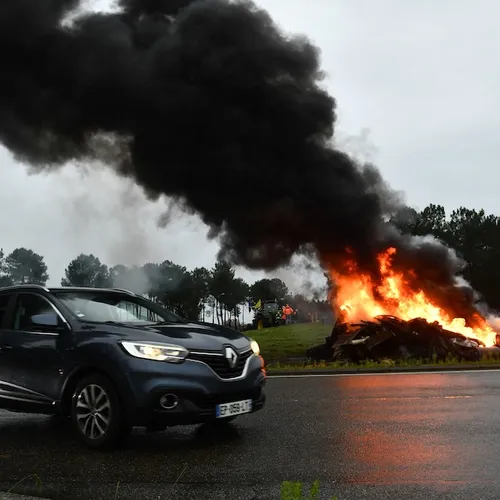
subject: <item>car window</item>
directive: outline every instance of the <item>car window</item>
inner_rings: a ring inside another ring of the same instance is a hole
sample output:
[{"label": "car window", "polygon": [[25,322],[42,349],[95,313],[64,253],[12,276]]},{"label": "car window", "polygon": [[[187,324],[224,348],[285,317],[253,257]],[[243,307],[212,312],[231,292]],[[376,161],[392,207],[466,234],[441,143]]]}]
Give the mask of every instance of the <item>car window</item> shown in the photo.
[{"label": "car window", "polygon": [[124,300],[122,300],[116,304],[117,311],[117,315],[121,317],[120,321],[134,321],[157,322],[161,322],[165,320],[153,311],[139,304]]},{"label": "car window", "polygon": [[13,325],[13,330],[30,330],[37,327],[32,323],[31,316],[56,312],[52,305],[43,297],[39,295],[25,293],[27,294],[20,294],[17,299],[14,312]]},{"label": "car window", "polygon": [[12,296],[11,294],[2,294],[4,295],[0,295],[0,327],[2,326],[3,322],[4,319],[7,312],[7,307],[8,309],[9,302]]},{"label": "car window", "polygon": [[173,314],[152,304],[142,303],[138,300],[130,299],[125,298],[122,294],[111,293],[69,292],[54,292],[55,296],[79,319],[84,321],[101,322],[142,323],[178,322],[183,321]]}]

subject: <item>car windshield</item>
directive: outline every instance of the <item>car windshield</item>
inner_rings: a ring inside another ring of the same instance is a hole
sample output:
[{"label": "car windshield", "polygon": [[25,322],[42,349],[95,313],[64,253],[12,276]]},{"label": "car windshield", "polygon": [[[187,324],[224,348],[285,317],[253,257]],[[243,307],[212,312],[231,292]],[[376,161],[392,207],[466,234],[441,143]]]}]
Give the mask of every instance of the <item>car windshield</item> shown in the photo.
[{"label": "car windshield", "polygon": [[180,322],[184,321],[174,314],[161,307],[147,301],[117,293],[93,292],[56,292],[55,295],[71,312],[75,316],[82,321],[99,322],[110,322],[143,324]]}]

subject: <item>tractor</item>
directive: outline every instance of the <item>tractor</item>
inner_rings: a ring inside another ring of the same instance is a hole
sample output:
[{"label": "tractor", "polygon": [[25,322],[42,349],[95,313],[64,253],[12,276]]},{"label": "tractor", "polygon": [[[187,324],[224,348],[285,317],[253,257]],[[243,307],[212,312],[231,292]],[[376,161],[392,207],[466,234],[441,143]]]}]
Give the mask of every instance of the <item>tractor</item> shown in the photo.
[{"label": "tractor", "polygon": [[254,328],[259,329],[278,326],[284,324],[282,317],[282,308],[277,301],[273,300],[266,301],[260,301],[260,306],[255,311],[255,316],[253,322]]}]

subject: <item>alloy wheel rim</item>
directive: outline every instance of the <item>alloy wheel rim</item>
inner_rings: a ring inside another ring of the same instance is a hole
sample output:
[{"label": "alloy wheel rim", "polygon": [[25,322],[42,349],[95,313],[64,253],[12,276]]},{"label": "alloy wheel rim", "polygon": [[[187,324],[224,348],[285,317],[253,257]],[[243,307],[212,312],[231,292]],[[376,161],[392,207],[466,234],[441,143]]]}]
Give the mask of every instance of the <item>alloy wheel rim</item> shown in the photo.
[{"label": "alloy wheel rim", "polygon": [[94,384],[90,384],[82,389],[78,395],[76,405],[76,417],[78,425],[82,433],[88,438],[93,440],[98,439],[105,435],[109,428],[111,420],[111,406],[109,398],[106,392],[101,386]]}]

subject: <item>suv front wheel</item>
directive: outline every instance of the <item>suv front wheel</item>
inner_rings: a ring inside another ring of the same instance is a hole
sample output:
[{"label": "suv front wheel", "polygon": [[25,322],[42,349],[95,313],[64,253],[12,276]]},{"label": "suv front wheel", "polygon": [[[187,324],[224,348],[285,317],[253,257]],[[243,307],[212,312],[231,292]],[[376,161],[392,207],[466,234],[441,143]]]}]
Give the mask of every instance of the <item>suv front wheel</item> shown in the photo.
[{"label": "suv front wheel", "polygon": [[130,432],[132,427],[128,425],[122,410],[118,394],[113,385],[107,378],[99,374],[92,374],[83,378],[77,385],[72,397],[71,416],[73,423],[82,441],[89,447],[95,449],[110,449],[121,443]]}]

